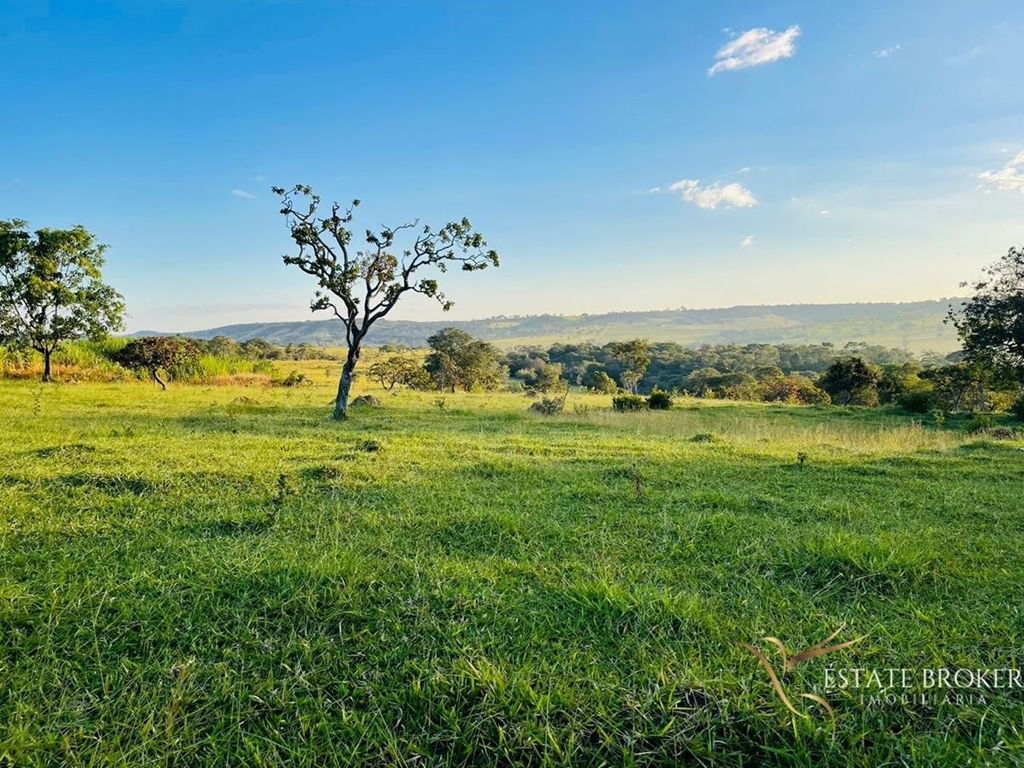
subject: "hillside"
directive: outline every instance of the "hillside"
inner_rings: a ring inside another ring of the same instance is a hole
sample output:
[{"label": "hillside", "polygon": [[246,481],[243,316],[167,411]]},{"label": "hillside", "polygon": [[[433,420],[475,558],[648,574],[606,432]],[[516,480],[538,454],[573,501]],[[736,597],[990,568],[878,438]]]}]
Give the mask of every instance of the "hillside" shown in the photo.
[{"label": "hillside", "polygon": [[[628,312],[572,316],[554,315],[495,317],[469,321],[447,320],[428,322],[382,320],[373,327],[368,340],[373,345],[394,344],[423,347],[427,337],[444,327],[454,326],[500,346],[589,341],[599,343],[638,337],[685,344],[712,343],[800,343],[861,341],[917,351],[951,352],[958,348],[955,330],[942,322],[951,303],[958,303],[960,298],[918,302],[747,306],[717,309]],[[343,346],[344,330],[337,320],[317,320],[302,322],[256,323],[225,326],[183,334],[201,339],[222,335],[241,341],[258,337],[277,344],[308,342],[323,346]],[[155,332],[145,331],[135,335],[147,335]]]}]

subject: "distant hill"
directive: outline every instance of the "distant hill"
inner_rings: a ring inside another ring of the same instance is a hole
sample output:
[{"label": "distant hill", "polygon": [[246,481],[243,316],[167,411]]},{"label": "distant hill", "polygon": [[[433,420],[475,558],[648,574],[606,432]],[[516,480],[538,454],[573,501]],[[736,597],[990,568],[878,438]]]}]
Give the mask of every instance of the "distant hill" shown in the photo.
[{"label": "distant hill", "polygon": [[[375,324],[366,341],[371,345],[398,344],[414,347],[425,345],[427,337],[444,327],[457,327],[503,348],[527,343],[548,345],[559,342],[606,342],[641,337],[656,342],[675,342],[687,345],[703,343],[768,343],[865,342],[921,352],[928,350],[947,353],[959,348],[954,328],[942,322],[950,304],[958,305],[964,300],[958,298],[918,302],[742,306],[720,309],[676,310],[575,315],[502,316],[469,321],[447,320],[427,322],[382,320]],[[337,319],[300,322],[258,323],[231,325],[183,334],[206,339],[221,335],[241,341],[260,337],[278,345],[307,342],[326,347],[344,346],[344,328]],[[155,335],[150,330],[133,335]]]}]

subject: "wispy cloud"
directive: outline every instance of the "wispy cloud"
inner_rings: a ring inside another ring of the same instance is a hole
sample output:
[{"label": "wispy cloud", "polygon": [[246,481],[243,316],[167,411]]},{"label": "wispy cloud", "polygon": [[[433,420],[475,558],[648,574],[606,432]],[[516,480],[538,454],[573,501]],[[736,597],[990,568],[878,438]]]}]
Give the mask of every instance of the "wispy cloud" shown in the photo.
[{"label": "wispy cloud", "polygon": [[648,190],[648,194],[655,194],[660,192],[661,188],[656,186],[654,187],[653,187]]},{"label": "wispy cloud", "polygon": [[824,217],[827,217],[831,215],[831,211],[827,210],[820,210],[820,215]]},{"label": "wispy cloud", "polygon": [[952,66],[960,66],[966,64],[984,54],[986,50],[980,46],[976,46],[962,53],[945,58],[945,63]]},{"label": "wispy cloud", "polygon": [[739,173],[748,173],[752,171],[752,168],[748,166],[741,168],[736,172]]},{"label": "wispy cloud", "polygon": [[236,196],[241,198],[252,199],[256,198],[256,195],[241,189],[232,189],[232,195]]},{"label": "wispy cloud", "polygon": [[890,57],[901,50],[901,44],[896,44],[895,46],[885,49],[874,51],[873,54],[876,58],[885,59]]},{"label": "wispy cloud", "polygon": [[262,182],[261,183],[266,181],[266,177],[262,175],[258,175],[255,177],[255,181],[260,182]]},{"label": "wispy cloud", "polygon": [[715,56],[716,62],[708,71],[708,75],[712,76],[719,72],[735,70],[771,63],[780,59],[792,57],[795,52],[795,41],[802,31],[798,25],[794,25],[781,33],[765,28],[757,28],[746,31],[719,49]]},{"label": "wispy cloud", "polygon": [[1024,151],[1021,151],[1001,168],[994,171],[987,171],[976,175],[982,182],[981,188],[991,190],[1011,191],[1016,190],[1024,192]]},{"label": "wispy cloud", "polygon": [[705,187],[700,186],[699,180],[682,180],[670,185],[669,190],[673,192],[678,192],[685,201],[692,202],[704,209],[715,209],[722,205],[729,207],[752,207],[757,205],[757,201],[750,191],[736,182],[723,185],[720,181]]},{"label": "wispy cloud", "polygon": [[749,246],[753,244],[755,240],[755,235],[749,235],[744,238],[740,241],[740,246],[745,247]]}]

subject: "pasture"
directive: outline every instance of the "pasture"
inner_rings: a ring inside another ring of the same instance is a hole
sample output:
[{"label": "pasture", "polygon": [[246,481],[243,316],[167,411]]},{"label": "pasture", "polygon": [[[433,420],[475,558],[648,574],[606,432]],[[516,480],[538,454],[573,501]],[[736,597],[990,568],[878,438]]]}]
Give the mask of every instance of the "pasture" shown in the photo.
[{"label": "pasture", "polygon": [[[825,668],[1016,668],[1024,656],[1020,592],[1024,561],[1024,442],[968,434],[956,417],[941,425],[893,411],[682,401],[670,412],[613,414],[607,397],[573,394],[559,417],[531,415],[523,395],[380,393],[382,408],[358,407],[344,424],[328,421],[332,389],[326,384],[292,388],[173,386],[164,394],[148,383],[40,385],[27,380],[0,383],[0,765],[723,765],[1008,765],[1024,763],[1024,690],[1000,689],[973,696],[871,702],[861,690],[827,688]],[[836,642],[867,636],[855,645],[799,665],[782,680],[804,717],[788,712],[746,642],[778,655],[762,636],[780,637],[792,654],[838,631]],[[825,697],[836,714],[833,720],[801,691]],[[331,363],[308,363],[325,378]]]}]

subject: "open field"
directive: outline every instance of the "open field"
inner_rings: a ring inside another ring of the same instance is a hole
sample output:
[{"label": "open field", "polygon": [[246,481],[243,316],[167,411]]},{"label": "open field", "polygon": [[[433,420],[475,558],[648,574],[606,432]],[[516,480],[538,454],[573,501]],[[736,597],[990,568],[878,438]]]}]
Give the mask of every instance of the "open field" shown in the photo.
[{"label": "open field", "polygon": [[[1024,690],[986,690],[982,699],[872,702],[856,690],[825,690],[825,668],[1017,668],[1024,659],[1020,588],[1024,564],[1024,443],[971,437],[953,417],[941,427],[885,410],[793,407],[684,400],[670,413],[612,414],[607,397],[571,395],[564,416],[546,418],[527,413],[528,399],[511,395],[380,394],[383,408],[358,408],[345,424],[328,421],[331,387],[267,388],[173,386],[165,393],[144,383],[59,385],[0,380],[0,765],[660,765],[1024,765]],[[776,635],[795,653],[842,629],[837,642],[868,635],[860,644],[801,664],[783,680],[804,717],[793,717],[774,694],[766,672],[739,643]],[[823,695],[835,710],[835,734],[823,708],[797,695]],[[331,363],[285,364],[328,377]]]}]

